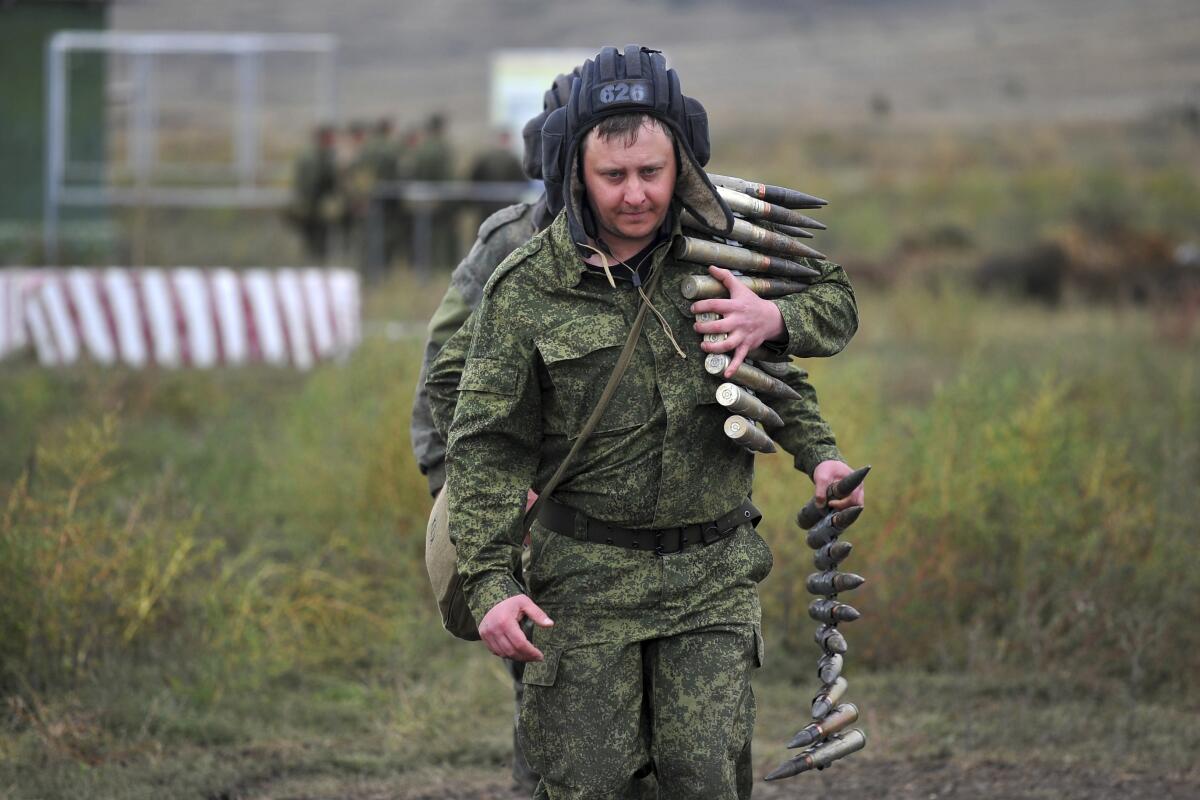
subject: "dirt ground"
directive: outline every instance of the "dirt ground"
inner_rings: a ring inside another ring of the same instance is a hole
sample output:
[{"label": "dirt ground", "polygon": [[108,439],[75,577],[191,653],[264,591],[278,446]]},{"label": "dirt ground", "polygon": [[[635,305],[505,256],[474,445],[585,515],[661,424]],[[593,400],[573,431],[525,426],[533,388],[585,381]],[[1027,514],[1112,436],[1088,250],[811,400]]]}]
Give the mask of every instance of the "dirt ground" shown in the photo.
[{"label": "dirt ground", "polygon": [[[773,784],[759,783],[753,792],[755,800],[781,800],[785,798],[887,798],[891,800],[938,800],[960,798],[995,800],[1037,799],[1072,800],[1192,800],[1200,797],[1200,774],[1170,776],[1108,770],[1103,765],[1081,764],[1055,766],[987,761],[970,762],[933,758],[907,760],[851,759],[817,774],[806,774]],[[523,795],[512,789],[506,773],[498,772],[493,775],[480,774],[458,780],[432,780],[425,785],[404,787],[394,785],[306,786],[285,781],[240,797],[269,800],[515,800]]]}]

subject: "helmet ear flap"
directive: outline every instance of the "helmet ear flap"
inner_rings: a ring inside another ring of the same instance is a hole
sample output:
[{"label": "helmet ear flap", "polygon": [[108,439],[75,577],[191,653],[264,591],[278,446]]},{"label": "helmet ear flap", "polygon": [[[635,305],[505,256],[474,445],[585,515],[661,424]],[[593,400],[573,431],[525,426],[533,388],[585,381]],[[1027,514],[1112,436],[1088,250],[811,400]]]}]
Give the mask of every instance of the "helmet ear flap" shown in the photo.
[{"label": "helmet ear flap", "polygon": [[549,112],[545,111],[526,122],[522,130],[523,149],[522,162],[522,171],[529,179],[536,180],[542,178],[542,162],[541,128]]},{"label": "helmet ear flap", "polygon": [[688,140],[689,145],[700,167],[707,165],[711,155],[711,144],[710,140],[707,114],[702,104],[694,98],[682,96],[685,118],[684,133]]},{"label": "helmet ear flap", "polygon": [[563,186],[565,179],[564,168],[570,168],[564,165],[563,151],[567,146],[566,136],[569,110],[565,107],[554,110],[547,116],[541,130],[541,161],[542,176],[545,186],[548,206],[552,213],[557,213],[563,206]]}]

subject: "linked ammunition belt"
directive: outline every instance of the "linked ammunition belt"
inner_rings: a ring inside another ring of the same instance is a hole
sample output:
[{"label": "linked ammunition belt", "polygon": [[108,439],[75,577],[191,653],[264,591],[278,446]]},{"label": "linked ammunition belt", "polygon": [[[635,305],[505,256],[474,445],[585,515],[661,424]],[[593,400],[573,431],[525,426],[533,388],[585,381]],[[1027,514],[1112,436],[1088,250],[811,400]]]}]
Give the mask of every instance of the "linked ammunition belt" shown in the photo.
[{"label": "linked ammunition belt", "polygon": [[593,519],[570,507],[546,497],[537,517],[545,527],[557,533],[583,541],[652,552],[659,556],[677,553],[690,545],[709,545],[734,533],[739,526],[747,522],[756,525],[763,516],[748,498],[736,508],[712,522],[662,529],[630,529],[612,525]]},{"label": "linked ammunition belt", "polygon": [[[761,297],[774,298],[804,291],[811,281],[820,277],[821,270],[793,259],[824,259],[824,255],[800,240],[813,237],[807,229],[824,230],[825,225],[795,210],[821,208],[827,201],[792,189],[709,173],[709,177],[735,216],[733,231],[721,234],[706,228],[693,214],[685,214],[682,221],[689,234],[676,242],[674,256],[682,260],[704,265],[713,264],[736,272],[738,281]],[[731,378],[717,388],[717,400],[732,412],[723,425],[725,434],[735,444],[754,453],[775,453],[777,448],[767,431],[783,424],[774,410],[761,399],[798,399],[798,393],[782,379],[788,373],[788,361],[760,348],[750,353]],[[724,284],[708,275],[693,275],[685,279],[680,288],[686,300],[729,297]],[[715,376],[721,376],[730,363],[730,355],[713,353],[704,358],[705,370]],[[697,321],[715,321],[719,315],[708,312],[696,315]],[[723,341],[727,333],[705,334],[706,341]]]},{"label": "linked ammunition belt", "polygon": [[[826,505],[818,506],[814,497],[797,513],[797,524],[806,532],[806,542],[814,551],[814,565],[818,571],[806,578],[806,590],[819,597],[809,605],[808,614],[819,625],[813,638],[822,653],[817,663],[817,675],[821,685],[811,704],[811,721],[786,744],[789,749],[804,748],[766,776],[765,780],[774,781],[812,770],[820,770],[866,746],[866,733],[860,728],[847,729],[859,719],[859,708],[853,703],[841,702],[849,685],[842,673],[848,645],[837,625],[855,621],[861,616],[857,609],[839,600],[838,593],[855,590],[866,581],[863,577],[853,573],[839,571],[839,565],[851,552],[852,544],[839,538],[858,518],[864,509],[860,505],[834,511]],[[866,477],[870,466],[855,471],[828,487],[826,500],[839,500],[850,496]]]},{"label": "linked ammunition belt", "polygon": [[[808,576],[805,587],[818,598],[809,604],[808,615],[819,625],[813,637],[822,654],[816,665],[820,686],[811,703],[811,721],[792,738],[787,747],[804,749],[764,777],[768,782],[823,768],[866,747],[866,734],[859,728],[850,728],[860,717],[856,704],[841,702],[849,686],[841,674],[848,645],[837,625],[855,621],[861,616],[857,609],[839,600],[837,594],[854,590],[866,580],[859,575],[838,571],[838,566],[851,552],[851,543],[838,538],[862,513],[861,505],[835,511],[812,500],[799,512],[797,520],[814,552],[815,573]],[[823,254],[799,240],[812,238],[807,229],[824,230],[823,224],[796,210],[823,207],[826,201],[794,190],[709,173],[711,179],[735,216],[734,230],[722,234],[705,228],[695,216],[685,215],[682,223],[691,230],[676,246],[674,255],[682,260],[704,265],[713,264],[734,271],[739,282],[761,297],[772,298],[801,292],[822,273],[810,265],[793,259],[824,259]],[[716,387],[716,400],[732,413],[724,422],[724,433],[733,443],[755,453],[773,453],[777,449],[768,432],[782,426],[784,421],[768,402],[800,396],[785,380],[789,366],[761,350],[750,354],[728,381]],[[706,274],[687,277],[679,289],[687,300],[728,297],[724,284]],[[866,477],[869,466],[853,472],[827,489],[827,501],[847,498]],[[722,377],[730,362],[729,355],[711,353],[703,364],[709,374]],[[695,315],[698,321],[709,322],[720,318],[718,314],[707,312]],[[706,341],[722,341],[727,333],[705,334]]]}]

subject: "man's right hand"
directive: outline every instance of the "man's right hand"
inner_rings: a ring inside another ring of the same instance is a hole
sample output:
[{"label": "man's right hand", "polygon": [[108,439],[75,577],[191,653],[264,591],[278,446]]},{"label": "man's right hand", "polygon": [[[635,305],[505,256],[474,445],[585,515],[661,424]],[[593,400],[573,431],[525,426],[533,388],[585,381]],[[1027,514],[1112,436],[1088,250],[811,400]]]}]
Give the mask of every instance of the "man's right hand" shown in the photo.
[{"label": "man's right hand", "polygon": [[526,637],[520,625],[521,618],[527,617],[540,627],[550,627],[554,623],[526,594],[511,597],[493,606],[479,623],[478,631],[483,642],[494,655],[522,662],[543,661],[543,655]]},{"label": "man's right hand", "polygon": [[[841,461],[835,460],[826,460],[817,465],[813,472],[814,494],[818,507],[824,507],[827,503],[826,495],[830,486],[853,472],[853,468]],[[853,506],[865,506],[865,484],[860,484],[849,496],[840,500],[828,500],[828,507],[834,510],[840,510]]]}]

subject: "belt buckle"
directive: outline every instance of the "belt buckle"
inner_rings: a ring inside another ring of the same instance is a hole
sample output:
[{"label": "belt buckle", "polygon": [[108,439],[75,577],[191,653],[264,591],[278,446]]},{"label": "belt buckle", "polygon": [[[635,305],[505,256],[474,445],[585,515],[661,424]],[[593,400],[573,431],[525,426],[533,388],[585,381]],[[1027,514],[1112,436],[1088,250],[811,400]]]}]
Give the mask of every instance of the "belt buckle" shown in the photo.
[{"label": "belt buckle", "polygon": [[715,521],[701,525],[701,538],[704,545],[708,546],[724,537],[718,526]]},{"label": "belt buckle", "polygon": [[[682,529],[678,528],[672,528],[668,529],[661,529],[656,532],[654,553],[660,557],[681,552],[683,548],[683,542]],[[663,543],[664,536],[670,534],[674,534],[674,540],[673,545],[669,546]]]}]

